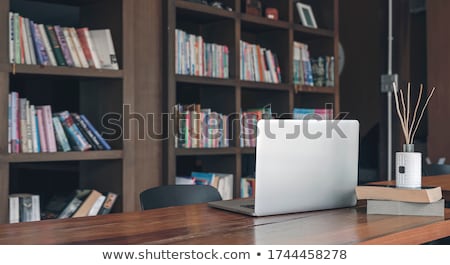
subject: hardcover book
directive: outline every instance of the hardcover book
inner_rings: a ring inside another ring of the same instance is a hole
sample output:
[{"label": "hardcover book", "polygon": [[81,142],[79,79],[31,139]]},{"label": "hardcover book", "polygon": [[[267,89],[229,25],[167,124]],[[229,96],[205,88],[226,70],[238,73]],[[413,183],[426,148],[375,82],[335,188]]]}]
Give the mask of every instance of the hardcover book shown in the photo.
[{"label": "hardcover book", "polygon": [[100,29],[98,30],[90,30],[89,32],[94,46],[97,53],[100,64],[102,69],[108,69],[117,70],[119,69],[118,65],[114,46],[110,29]]},{"label": "hardcover book", "polygon": [[80,217],[88,216],[90,210],[98,199],[98,198],[102,196],[103,195],[99,192],[93,189],[92,189],[89,194],[83,201],[81,205],[77,210],[72,216],[73,218]]},{"label": "hardcover book", "polygon": [[104,215],[110,213],[114,204],[117,199],[118,195],[117,194],[112,192],[108,192],[105,196],[106,197],[104,202],[102,206],[98,212],[97,215]]},{"label": "hardcover book", "polygon": [[430,203],[438,201],[442,198],[442,192],[441,187],[423,187],[420,189],[409,189],[397,188],[394,186],[385,186],[368,185],[364,186],[357,186],[355,190],[356,194],[358,200],[387,200],[409,202]]},{"label": "hardcover book", "polygon": [[398,201],[376,200],[367,200],[367,214],[375,214],[398,215],[403,215],[426,216],[444,216],[445,202],[444,198],[437,201],[430,203],[422,203],[408,202]]}]

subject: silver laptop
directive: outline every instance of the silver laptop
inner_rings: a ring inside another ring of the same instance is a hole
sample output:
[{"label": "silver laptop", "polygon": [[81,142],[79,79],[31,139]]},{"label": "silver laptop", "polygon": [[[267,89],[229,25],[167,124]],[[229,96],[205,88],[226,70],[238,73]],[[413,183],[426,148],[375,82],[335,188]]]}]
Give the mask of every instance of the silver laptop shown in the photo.
[{"label": "silver laptop", "polygon": [[209,206],[254,216],[262,216],[338,208],[354,206],[356,204],[355,189],[357,182],[358,171],[359,121],[352,120],[259,120],[257,126],[256,167],[255,171],[256,187],[254,199],[241,199],[212,202],[208,203]]}]

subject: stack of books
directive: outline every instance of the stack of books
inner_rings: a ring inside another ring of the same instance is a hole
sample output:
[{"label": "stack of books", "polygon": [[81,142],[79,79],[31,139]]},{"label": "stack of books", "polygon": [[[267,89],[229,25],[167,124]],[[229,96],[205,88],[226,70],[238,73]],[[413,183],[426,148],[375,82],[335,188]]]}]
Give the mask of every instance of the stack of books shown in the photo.
[{"label": "stack of books", "polygon": [[369,185],[365,186],[357,186],[355,190],[356,194],[358,200],[367,200],[367,214],[407,215],[426,216],[444,216],[445,202],[442,196],[442,192],[441,187],[423,187],[420,189],[409,189],[397,188],[394,186],[384,186]]}]

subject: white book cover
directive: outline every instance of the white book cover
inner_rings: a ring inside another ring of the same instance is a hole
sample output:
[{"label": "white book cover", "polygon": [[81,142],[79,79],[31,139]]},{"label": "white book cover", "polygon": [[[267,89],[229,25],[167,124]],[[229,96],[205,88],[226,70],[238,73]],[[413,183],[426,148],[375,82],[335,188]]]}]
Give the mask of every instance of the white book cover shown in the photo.
[{"label": "white book cover", "polygon": [[111,33],[110,29],[99,29],[97,30],[89,30],[89,34],[91,37],[92,43],[93,45],[102,69],[106,69],[117,70],[119,69],[113,42]]},{"label": "white book cover", "polygon": [[233,199],[233,174],[215,173],[215,175],[219,177],[218,186],[218,190],[223,200],[229,200]]},{"label": "white book cover", "polygon": [[20,22],[20,28],[21,42],[21,46],[22,46],[24,50],[25,60],[25,64],[32,64],[31,55],[30,53],[28,37],[26,29],[26,18],[19,16]]},{"label": "white book cover", "polygon": [[32,200],[32,206],[31,217],[31,221],[40,221],[40,199],[39,195],[33,195],[31,196]]},{"label": "white book cover", "polygon": [[38,27],[45,49],[49,58],[50,65],[55,66],[57,66],[56,58],[55,57],[51,46],[46,32],[43,24],[39,24]]},{"label": "white book cover", "polygon": [[15,63],[15,48],[14,37],[15,39],[14,30],[14,14],[11,12],[9,12],[9,53],[10,63]]},{"label": "white book cover", "polygon": [[19,208],[19,198],[16,196],[9,196],[9,222],[10,224],[15,223],[19,223],[20,219]]},{"label": "white book cover", "polygon": [[104,202],[106,198],[103,194],[102,196],[98,197],[98,198],[93,205],[89,211],[88,216],[93,216],[97,215],[99,211],[103,205]]}]

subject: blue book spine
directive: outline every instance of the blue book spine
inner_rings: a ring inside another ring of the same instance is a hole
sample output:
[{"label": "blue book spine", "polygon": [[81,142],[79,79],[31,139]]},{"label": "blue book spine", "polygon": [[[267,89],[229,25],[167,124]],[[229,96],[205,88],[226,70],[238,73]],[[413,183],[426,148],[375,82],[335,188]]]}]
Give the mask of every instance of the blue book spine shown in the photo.
[{"label": "blue book spine", "polygon": [[84,137],[77,126],[76,125],[68,112],[69,111],[64,111],[57,114],[63,126],[67,133],[67,134],[74,143],[73,145],[75,149],[79,151],[83,151],[87,150],[91,148],[91,146]]},{"label": "blue book spine", "polygon": [[34,115],[35,123],[35,131],[37,142],[36,140],[37,146],[37,150],[35,150],[39,153],[42,152],[41,148],[40,137],[38,125],[39,124],[38,121],[37,115]]},{"label": "blue book spine", "polygon": [[86,115],[80,114],[81,119],[85,122],[88,127],[94,134],[98,139],[102,145],[103,145],[106,150],[111,150],[111,147],[104,139],[90,122],[85,116]]},{"label": "blue book spine", "polygon": [[44,65],[48,65],[49,63],[49,59],[43,43],[42,38],[36,24],[32,21],[30,19],[30,29],[31,33],[34,43],[35,51],[38,62],[38,64]]},{"label": "blue book spine", "polygon": [[211,184],[212,180],[214,176],[214,174],[213,173],[199,172],[193,172],[192,171],[191,176],[195,178],[195,183],[198,185],[207,185]]}]

